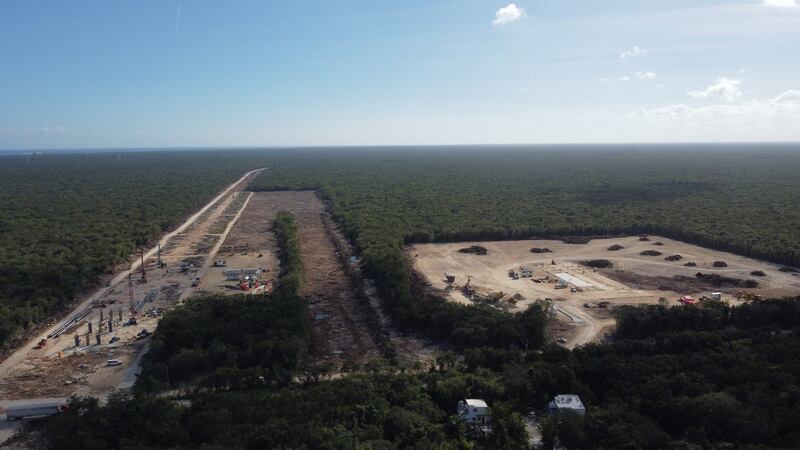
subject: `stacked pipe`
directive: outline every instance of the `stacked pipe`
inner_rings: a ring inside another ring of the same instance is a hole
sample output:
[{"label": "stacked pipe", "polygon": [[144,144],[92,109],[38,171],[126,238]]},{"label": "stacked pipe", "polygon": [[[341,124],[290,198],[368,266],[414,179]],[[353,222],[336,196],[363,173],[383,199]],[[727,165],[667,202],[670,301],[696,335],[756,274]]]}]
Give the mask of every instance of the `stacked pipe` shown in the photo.
[{"label": "stacked pipe", "polygon": [[135,305],[134,310],[135,313],[139,313],[142,310],[146,303],[155,301],[159,291],[157,289],[153,289],[148,292],[146,296]]},{"label": "stacked pipe", "polygon": [[48,338],[56,338],[60,336],[76,325],[84,318],[89,314],[91,310],[87,309],[78,313],[73,316],[60,326],[54,330],[51,334],[48,335]]}]

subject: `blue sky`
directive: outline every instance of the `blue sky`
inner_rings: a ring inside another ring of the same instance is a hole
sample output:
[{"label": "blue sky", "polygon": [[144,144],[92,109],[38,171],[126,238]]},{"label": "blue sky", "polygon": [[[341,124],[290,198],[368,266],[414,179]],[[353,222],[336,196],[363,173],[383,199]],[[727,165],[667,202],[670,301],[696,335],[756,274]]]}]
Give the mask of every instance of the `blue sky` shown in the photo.
[{"label": "blue sky", "polygon": [[0,149],[26,148],[426,144],[737,141],[800,141],[800,8],[795,0],[662,1],[638,0],[401,1],[308,0],[278,1],[24,1],[0,1]]}]

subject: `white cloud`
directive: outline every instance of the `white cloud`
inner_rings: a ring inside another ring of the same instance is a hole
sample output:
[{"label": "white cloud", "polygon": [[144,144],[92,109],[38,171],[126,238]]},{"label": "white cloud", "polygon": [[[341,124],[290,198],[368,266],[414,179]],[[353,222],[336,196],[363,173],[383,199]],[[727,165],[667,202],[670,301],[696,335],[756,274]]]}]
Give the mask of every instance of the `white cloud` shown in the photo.
[{"label": "white cloud", "polygon": [[768,6],[782,8],[798,8],[798,0],[762,0],[763,4]]},{"label": "white cloud", "polygon": [[658,77],[654,72],[644,71],[639,71],[632,74],[619,77],[614,77],[604,78],[600,81],[607,82],[626,82],[634,80],[654,80]]},{"label": "white cloud", "polygon": [[779,120],[800,121],[800,90],[789,90],[773,98],[762,100],[751,100],[735,104],[719,104],[700,107],[694,107],[684,104],[678,104],[650,109],[640,109],[630,116],[632,117],[654,121],[673,121],[700,124],[707,122],[717,122],[721,121],[739,123],[748,123],[766,120],[771,121]]},{"label": "white cloud", "polygon": [[743,81],[735,79],[730,79],[726,77],[723,77],[718,79],[704,90],[687,92],[687,95],[696,98],[705,98],[722,97],[731,102],[742,95],[740,87]]},{"label": "white cloud", "polygon": [[492,26],[498,26],[510,23],[523,19],[527,17],[525,10],[513,3],[511,3],[506,6],[496,11],[494,21],[492,21]]},{"label": "white cloud", "polygon": [[638,79],[643,80],[652,80],[656,78],[656,74],[653,72],[645,72],[639,71],[634,74]]},{"label": "white cloud", "polygon": [[624,52],[620,54],[620,59],[625,59],[637,57],[646,56],[648,52],[644,49],[640,48],[637,46],[633,46],[633,48]]}]

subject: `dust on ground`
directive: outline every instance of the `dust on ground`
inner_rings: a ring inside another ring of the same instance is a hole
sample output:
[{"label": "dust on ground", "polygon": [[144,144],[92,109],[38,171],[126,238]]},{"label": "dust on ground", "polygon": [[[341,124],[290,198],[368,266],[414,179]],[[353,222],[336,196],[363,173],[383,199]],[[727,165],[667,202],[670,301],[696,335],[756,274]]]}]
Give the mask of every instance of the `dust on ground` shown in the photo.
[{"label": "dust on ground", "polygon": [[[475,297],[463,294],[466,284],[484,301],[493,302],[492,298],[502,297],[495,305],[512,312],[521,312],[538,299],[549,299],[555,319],[564,323],[549,335],[555,338],[564,338],[566,346],[572,347],[601,338],[615,322],[609,312],[598,312],[629,304],[656,304],[661,296],[675,304],[681,296],[689,293],[705,297],[714,292],[721,292],[725,300],[736,301],[742,290],[752,295],[783,296],[800,294],[800,278],[798,274],[779,271],[781,266],[725,252],[716,251],[655,235],[645,242],[634,236],[592,240],[587,243],[571,244],[553,240],[535,240],[412,245],[406,248],[415,270],[425,278],[432,289],[450,300],[471,305]],[[747,289],[731,286],[718,286],[696,277],[698,272],[743,280],[753,280],[759,283],[758,288]],[[606,269],[595,269],[585,266],[582,262],[597,259],[606,259],[614,265]],[[463,248],[475,245],[486,248],[487,254],[481,255],[458,252]],[[655,249],[662,255],[648,257],[640,253]],[[549,248],[550,253],[532,253],[532,248]],[[750,275],[753,270],[765,272],[763,277]],[[451,289],[448,285],[447,275],[455,277]],[[724,261],[727,267],[715,267],[715,261]],[[615,245],[623,247],[614,251],[608,249]],[[523,276],[524,269],[531,271]]]}]

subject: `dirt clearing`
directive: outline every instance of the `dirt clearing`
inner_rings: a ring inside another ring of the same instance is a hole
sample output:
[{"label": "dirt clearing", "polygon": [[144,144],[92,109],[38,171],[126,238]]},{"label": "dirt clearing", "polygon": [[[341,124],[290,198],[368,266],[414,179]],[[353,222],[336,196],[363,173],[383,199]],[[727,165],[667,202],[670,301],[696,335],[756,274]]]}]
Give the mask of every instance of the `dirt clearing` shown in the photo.
[{"label": "dirt clearing", "polygon": [[[682,295],[709,296],[715,292],[723,293],[723,299],[734,301],[741,295],[783,296],[800,294],[800,277],[795,273],[780,271],[781,266],[729,253],[716,251],[657,236],[651,236],[649,241],[643,241],[638,237],[595,239],[586,243],[572,244],[550,240],[538,240],[440,244],[421,244],[409,246],[407,250],[416,271],[426,278],[431,288],[453,301],[468,304],[478,301],[489,302],[512,312],[521,312],[537,299],[549,299],[555,307],[555,317],[566,324],[551,335],[571,347],[597,339],[613,325],[613,320],[606,311],[614,306],[630,304],[655,304],[662,296],[675,304]],[[480,247],[486,249],[486,254],[479,255],[459,252],[465,248]],[[601,261],[606,268],[589,268],[586,262],[599,265]],[[753,271],[761,271],[765,276],[752,276]],[[550,252],[535,251],[531,249],[548,249]],[[758,283],[758,287],[749,289],[753,282]],[[725,262],[725,267],[718,267],[720,261]]]}]

